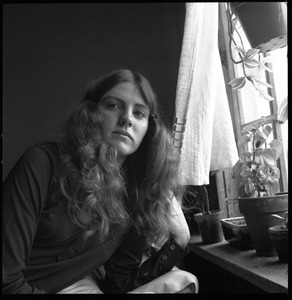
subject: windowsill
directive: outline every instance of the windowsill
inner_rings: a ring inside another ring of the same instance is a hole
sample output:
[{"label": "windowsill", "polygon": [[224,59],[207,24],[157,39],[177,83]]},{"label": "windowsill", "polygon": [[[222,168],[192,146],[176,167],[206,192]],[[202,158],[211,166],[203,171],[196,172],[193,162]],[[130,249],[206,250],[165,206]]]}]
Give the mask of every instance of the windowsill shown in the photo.
[{"label": "windowsill", "polygon": [[193,234],[189,246],[190,251],[215,264],[227,271],[249,282],[263,290],[269,293],[288,293],[288,264],[279,262],[278,257],[265,257],[257,256],[254,250],[240,250],[232,246],[226,241],[213,244],[203,244],[199,234]]}]

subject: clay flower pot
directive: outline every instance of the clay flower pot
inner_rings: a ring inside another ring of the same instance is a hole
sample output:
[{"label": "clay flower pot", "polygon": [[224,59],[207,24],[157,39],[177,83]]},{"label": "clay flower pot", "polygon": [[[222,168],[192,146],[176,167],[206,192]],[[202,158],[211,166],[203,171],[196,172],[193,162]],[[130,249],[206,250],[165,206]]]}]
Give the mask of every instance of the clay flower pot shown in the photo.
[{"label": "clay flower pot", "polygon": [[211,244],[223,241],[224,240],[224,236],[220,220],[221,220],[223,212],[222,210],[211,210],[211,214],[206,214],[198,213],[194,215],[195,221],[197,222],[200,233],[204,244]]},{"label": "clay flower pot", "polygon": [[287,45],[287,4],[279,2],[231,2],[231,4],[236,13],[247,36],[252,48],[259,48],[263,53],[283,47]]},{"label": "clay flower pot", "polygon": [[252,244],[251,239],[245,220],[243,216],[239,216],[241,217],[234,217],[221,219],[221,222],[225,239],[228,242],[233,246],[242,250],[247,250],[254,249],[253,245]]},{"label": "clay flower pot", "polygon": [[239,208],[240,212],[244,215],[251,238],[257,254],[261,256],[277,256],[276,250],[269,236],[269,228],[273,226],[280,225],[282,224],[282,220],[279,219],[272,216],[272,214],[277,214],[281,216],[288,210],[288,193],[282,193],[271,196],[267,196],[255,198],[238,198]]},{"label": "clay flower pot", "polygon": [[288,228],[282,225],[276,225],[278,226],[273,226],[269,228],[269,236],[276,250],[279,260],[279,261],[283,262],[288,263]]}]

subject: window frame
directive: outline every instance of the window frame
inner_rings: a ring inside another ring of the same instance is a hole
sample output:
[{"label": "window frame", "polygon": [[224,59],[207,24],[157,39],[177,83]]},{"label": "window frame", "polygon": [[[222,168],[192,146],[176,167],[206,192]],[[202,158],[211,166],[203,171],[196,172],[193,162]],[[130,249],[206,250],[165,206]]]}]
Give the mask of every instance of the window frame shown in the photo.
[{"label": "window frame", "polygon": [[[228,21],[226,11],[226,3],[219,3],[219,21],[218,44],[222,65],[226,89],[230,110],[236,143],[241,135],[242,128],[248,124],[258,121],[258,119],[245,123],[240,123],[243,118],[243,111],[241,99],[241,95],[237,90],[233,90],[227,85],[231,80],[236,77],[235,65],[231,58],[229,45],[230,41],[228,26]],[[238,216],[239,211],[230,211],[227,206],[230,200],[238,198],[237,187],[237,182],[231,176],[232,168],[222,171],[218,171],[216,174],[216,179],[219,203],[220,209],[222,209],[224,213],[224,217],[229,217]],[[281,172],[280,185],[279,192],[288,192],[288,167],[283,156],[281,156],[277,161],[277,165]],[[273,130],[274,138],[279,138],[282,142],[282,134],[281,125],[276,122],[271,123]],[[270,101],[270,115],[264,117],[268,117],[274,114],[278,108],[278,104],[276,100]],[[273,73],[266,72],[266,77],[267,83],[271,84],[273,87],[275,86]],[[269,94],[276,99],[276,94],[275,89],[268,89]],[[241,155],[243,150],[239,148],[239,155]],[[271,65],[267,66],[272,69]]]}]

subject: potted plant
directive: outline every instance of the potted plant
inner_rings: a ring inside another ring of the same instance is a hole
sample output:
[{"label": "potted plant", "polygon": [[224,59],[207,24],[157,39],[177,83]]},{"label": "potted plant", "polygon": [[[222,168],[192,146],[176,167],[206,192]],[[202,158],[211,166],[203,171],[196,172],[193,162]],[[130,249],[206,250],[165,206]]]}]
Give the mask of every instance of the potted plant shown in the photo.
[{"label": "potted plant", "polygon": [[239,20],[252,48],[258,48],[263,53],[280,48],[287,45],[287,2],[227,2],[229,17],[235,21]]},{"label": "potted plant", "polygon": [[222,210],[210,210],[208,191],[205,185],[201,185],[203,186],[198,186],[199,190],[196,194],[197,205],[201,212],[194,214],[194,218],[198,225],[199,230],[202,238],[202,242],[205,244],[211,244],[223,241],[224,237],[222,228],[220,220],[221,220],[223,212]]},{"label": "potted plant", "polygon": [[283,213],[283,217],[276,214],[271,215],[281,220],[283,224],[279,225],[273,226],[269,228],[269,235],[272,242],[275,248],[280,262],[288,263],[288,212]]},{"label": "potted plant", "polygon": [[238,142],[238,147],[241,148],[249,144],[250,147],[244,152],[232,169],[232,176],[236,181],[238,185],[238,202],[240,212],[244,215],[251,237],[253,244],[255,247],[257,254],[264,256],[275,256],[276,252],[270,239],[268,229],[273,226],[279,225],[279,219],[272,217],[273,213],[282,216],[288,209],[288,193],[281,193],[277,194],[279,187],[280,172],[275,163],[282,153],[282,145],[280,141],[276,139],[272,140],[268,145],[266,141],[272,131],[272,126],[266,125],[277,120],[277,113],[267,118],[263,118],[244,127],[242,131],[243,134]]}]

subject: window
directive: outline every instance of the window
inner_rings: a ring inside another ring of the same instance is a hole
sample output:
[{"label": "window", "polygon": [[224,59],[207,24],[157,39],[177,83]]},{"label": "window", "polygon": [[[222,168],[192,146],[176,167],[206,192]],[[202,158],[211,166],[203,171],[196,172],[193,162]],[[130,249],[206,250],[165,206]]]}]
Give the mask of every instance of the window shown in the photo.
[{"label": "window", "polygon": [[[240,77],[243,72],[241,64],[234,64],[230,54],[230,40],[229,31],[230,27],[229,16],[226,10],[228,3],[219,3],[219,36],[218,40],[219,44],[219,48],[229,103],[236,140],[241,136],[241,130],[246,124],[259,119],[263,116],[268,116],[275,112],[278,106],[287,95],[288,75],[287,64],[287,47],[272,51],[268,54],[273,56],[272,62],[268,67],[273,70],[273,73],[263,72],[263,81],[267,80],[274,88],[268,91],[276,100],[270,102],[260,97],[258,93],[249,81],[246,84],[242,89],[236,90],[232,90],[228,84],[233,78]],[[239,211],[237,206],[233,199],[237,199],[237,184],[231,176],[232,170],[228,169],[216,174],[216,182],[218,194],[219,207],[223,209],[225,217],[239,216]],[[282,142],[284,150],[284,154],[278,161],[278,166],[281,172],[280,188],[279,192],[288,192],[288,120],[283,125],[275,124],[273,132]],[[242,38],[243,44],[246,50],[251,48],[247,39],[238,21],[237,28]],[[239,60],[238,51],[233,51],[232,56],[235,60]],[[242,45],[238,36],[236,41],[237,45]]]},{"label": "window", "polygon": [[[268,52],[266,55],[272,58],[268,66],[273,72],[268,72],[264,70],[260,75],[259,79],[272,85],[274,89],[268,89],[267,92],[276,99],[272,101],[266,100],[260,96],[253,86],[251,82],[247,81],[246,85],[241,89],[237,90],[238,96],[238,111],[240,118],[241,129],[247,124],[258,119],[271,115],[276,112],[279,105],[288,96],[288,80],[287,45],[285,47]],[[270,136],[268,142],[274,138],[277,138],[281,140],[283,145],[283,157],[278,162],[282,177],[280,184],[280,192],[288,191],[288,119],[284,124],[278,125],[274,125],[273,136]],[[251,48],[239,21],[236,26],[242,40],[244,48],[246,51]],[[243,76],[242,64],[233,64],[236,78],[237,77]],[[233,56],[238,62],[240,59],[237,51],[233,51]],[[237,45],[241,45],[240,41],[236,39]],[[238,38],[235,34],[234,39]]]}]

